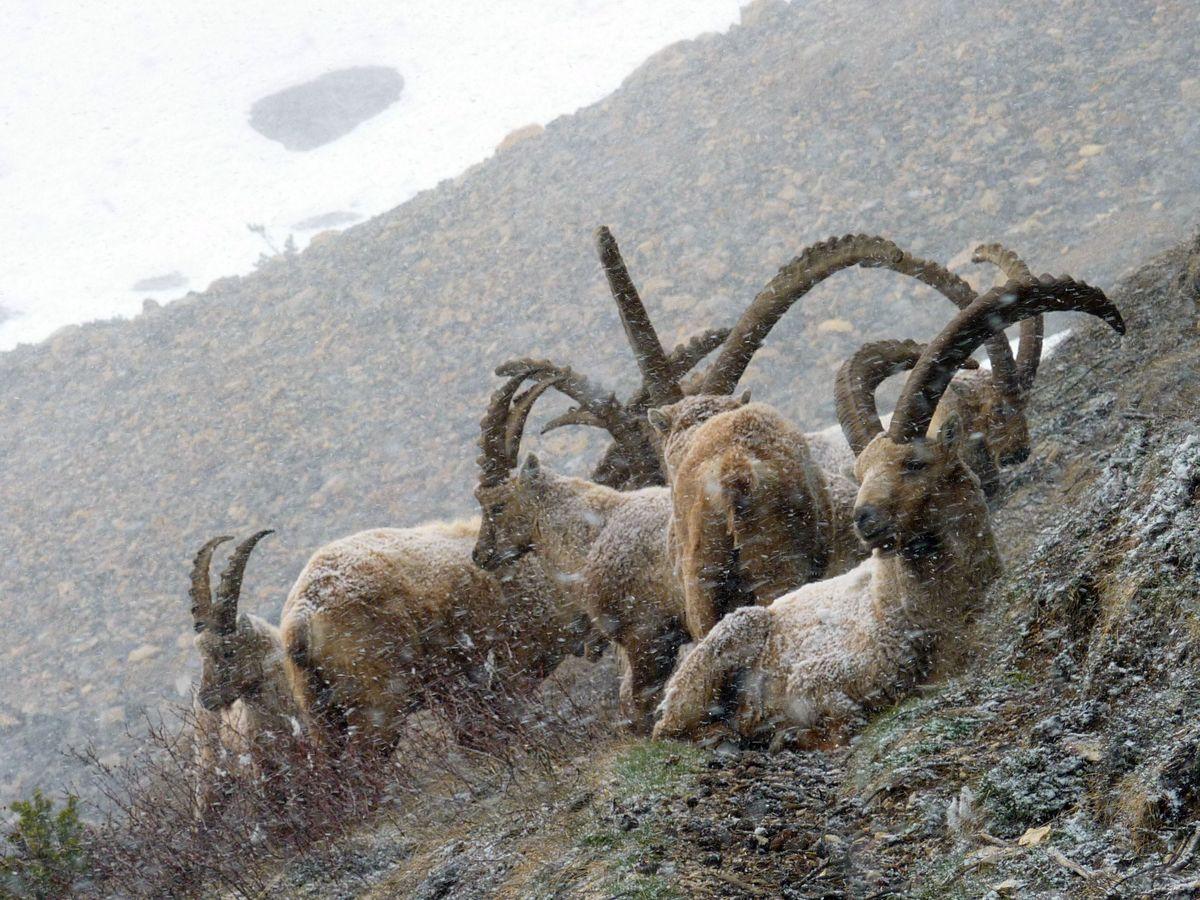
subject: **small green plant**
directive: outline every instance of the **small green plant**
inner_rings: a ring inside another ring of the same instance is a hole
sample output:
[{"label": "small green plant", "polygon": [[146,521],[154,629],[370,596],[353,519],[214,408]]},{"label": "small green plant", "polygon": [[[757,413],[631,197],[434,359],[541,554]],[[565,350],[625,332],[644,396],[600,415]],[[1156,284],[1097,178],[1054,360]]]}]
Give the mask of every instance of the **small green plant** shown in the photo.
[{"label": "small green plant", "polygon": [[660,792],[695,774],[699,769],[704,754],[691,745],[652,742],[635,744],[614,760],[613,769],[619,780],[619,790],[622,795],[644,794]]},{"label": "small green plant", "polygon": [[68,794],[64,806],[56,811],[54,802],[36,789],[30,800],[13,802],[10,809],[18,816],[5,835],[10,850],[0,858],[0,897],[58,898],[68,896],[76,881],[86,868],[86,855],[83,843],[84,827],[79,817],[77,797]]},{"label": "small green plant", "polygon": [[[676,888],[669,879],[650,870],[640,870],[638,864],[660,859],[664,852],[662,834],[652,822],[632,820],[621,822],[610,816],[597,815],[577,841],[577,847],[602,857],[607,871],[603,882],[605,895],[642,900],[681,900],[685,895]],[[635,744],[617,754],[611,761],[611,799],[622,808],[635,807],[647,799],[674,790],[682,790],[701,769],[706,754],[693,746],[670,743],[649,742]]]}]

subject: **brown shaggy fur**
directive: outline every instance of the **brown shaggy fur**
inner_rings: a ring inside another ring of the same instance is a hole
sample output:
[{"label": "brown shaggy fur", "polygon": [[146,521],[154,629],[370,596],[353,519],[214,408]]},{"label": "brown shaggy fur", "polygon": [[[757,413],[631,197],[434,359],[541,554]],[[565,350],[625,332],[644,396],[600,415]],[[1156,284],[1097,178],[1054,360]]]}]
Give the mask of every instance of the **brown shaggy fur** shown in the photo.
[{"label": "brown shaggy fur", "polygon": [[861,557],[848,516],[855,488],[846,477],[822,473],[811,457],[804,435],[768,405],[725,396],[699,395],[650,412],[651,422],[664,434],[664,453],[672,489],[672,515],[667,539],[674,566],[685,592],[688,630],[696,638],[702,637],[726,614],[738,606],[768,602],[800,585],[841,571]]},{"label": "brown shaggy fur", "polygon": [[661,486],[622,492],[585,480],[547,472],[531,454],[520,470],[498,484],[479,485],[475,493],[486,515],[474,556],[481,566],[492,568],[527,553],[546,567],[546,573],[574,590],[597,628],[619,646],[623,668],[621,710],[634,732],[648,733],[663,686],[675,665],[678,649],[688,638],[682,593],[666,552],[666,531],[671,509],[669,491]]},{"label": "brown shaggy fur", "polygon": [[469,685],[484,686],[499,678],[510,684],[537,684],[570,652],[582,652],[589,627],[586,618],[532,559],[491,574],[473,565],[471,551],[478,534],[478,520],[403,529],[376,529],[349,536],[322,547],[310,559],[289,594],[281,616],[282,636],[295,689],[317,737],[338,746],[350,741],[387,755],[394,747],[406,716],[439,698],[438,691],[456,692]]}]

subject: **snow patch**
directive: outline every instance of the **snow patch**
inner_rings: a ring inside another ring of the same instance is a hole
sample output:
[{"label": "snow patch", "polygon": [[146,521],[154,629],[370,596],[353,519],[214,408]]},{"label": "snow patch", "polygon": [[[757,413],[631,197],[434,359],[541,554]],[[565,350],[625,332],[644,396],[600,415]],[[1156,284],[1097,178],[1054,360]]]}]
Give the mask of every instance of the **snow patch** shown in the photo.
[{"label": "snow patch", "polygon": [[[189,287],[199,288],[224,275],[248,272],[267,245],[246,224],[261,223],[270,242],[281,247],[293,231],[298,250],[313,236],[297,226],[336,210],[348,216],[331,228],[383,212],[488,156],[505,135],[530,123],[542,123],[605,97],[644,59],[667,44],[736,23],[740,0],[615,0],[605,3],[546,0],[407,4],[371,0],[353,5],[306,0],[285,4],[142,4],[130,0],[88,5],[49,0],[5,9],[5,52],[0,55],[0,232],[8,237],[0,268],[0,348],[43,339],[65,324],[139,313],[146,288],[130,288],[154,273],[186,272]],[[406,82],[399,100],[339,139],[306,153],[293,153],[253,132],[246,115],[256,100],[335,70],[370,65],[392,67]],[[172,300],[184,285],[149,288]]]}]

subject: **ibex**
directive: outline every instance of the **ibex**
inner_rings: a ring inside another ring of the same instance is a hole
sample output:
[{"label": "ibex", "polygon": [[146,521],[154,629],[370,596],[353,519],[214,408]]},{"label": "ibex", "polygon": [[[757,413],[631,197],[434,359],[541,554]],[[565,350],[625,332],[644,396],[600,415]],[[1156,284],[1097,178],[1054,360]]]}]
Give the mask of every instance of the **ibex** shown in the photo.
[{"label": "ibex", "polygon": [[538,560],[549,576],[572,586],[596,626],[619,646],[623,665],[621,711],[635,731],[648,732],[662,687],[673,668],[679,648],[687,639],[683,598],[666,553],[665,538],[670,509],[669,491],[661,486],[622,491],[579,478],[566,477],[546,471],[531,453],[519,471],[514,471],[525,417],[512,409],[513,398],[525,380],[535,381],[526,398],[553,386],[580,400],[582,409],[601,408],[608,402],[581,375],[547,362],[523,360],[503,364],[498,371],[510,379],[493,395],[488,414],[481,424],[481,476],[475,492],[484,516],[472,558],[484,569],[496,570],[528,556]]},{"label": "ibex", "polygon": [[226,535],[211,539],[197,552],[192,569],[190,595],[196,647],[201,659],[201,679],[196,698],[196,748],[203,779],[197,800],[202,814],[211,811],[221,800],[214,776],[220,765],[235,765],[247,754],[254,764],[269,767],[280,742],[300,734],[302,713],[294,697],[279,629],[257,616],[237,611],[245,568],[254,545],[271,531],[260,531],[238,545],[220,579],[214,599],[210,585],[210,563],[216,547],[232,538]]},{"label": "ibex", "polygon": [[744,736],[793,725],[809,743],[831,738],[882,701],[903,692],[924,670],[940,636],[962,628],[964,611],[976,602],[1002,569],[978,479],[962,460],[963,423],[957,414],[947,414],[935,435],[927,434],[938,403],[957,368],[970,353],[997,330],[1045,311],[1078,310],[1100,317],[1121,334],[1125,327],[1118,311],[1099,290],[1070,279],[1010,282],[974,300],[927,346],[908,377],[887,432],[878,419],[871,392],[881,375],[862,369],[868,360],[861,356],[848,364],[859,369],[839,380],[837,417],[857,457],[855,467],[860,486],[854,510],[854,529],[873,556],[842,576],[804,586],[765,607],[744,607],[724,618],[681,664],[667,686],[655,737],[690,736],[723,715],[734,732]]}]

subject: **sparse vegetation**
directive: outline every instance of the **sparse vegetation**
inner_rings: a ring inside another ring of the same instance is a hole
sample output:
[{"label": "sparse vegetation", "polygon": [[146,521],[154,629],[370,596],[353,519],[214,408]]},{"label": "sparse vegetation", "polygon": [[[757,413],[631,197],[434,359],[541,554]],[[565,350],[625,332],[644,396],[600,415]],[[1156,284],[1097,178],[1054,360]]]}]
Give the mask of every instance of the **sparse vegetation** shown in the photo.
[{"label": "sparse vegetation", "polygon": [[77,797],[69,794],[60,807],[36,789],[28,800],[14,801],[10,808],[17,818],[5,831],[6,848],[0,848],[0,897],[29,898],[48,900],[70,896],[77,881],[89,868],[90,862],[85,841],[85,829],[80,817]]}]

